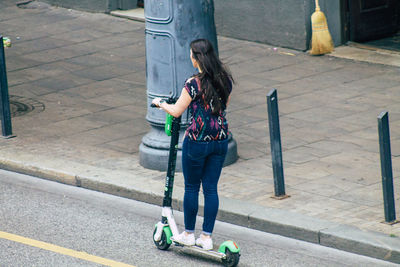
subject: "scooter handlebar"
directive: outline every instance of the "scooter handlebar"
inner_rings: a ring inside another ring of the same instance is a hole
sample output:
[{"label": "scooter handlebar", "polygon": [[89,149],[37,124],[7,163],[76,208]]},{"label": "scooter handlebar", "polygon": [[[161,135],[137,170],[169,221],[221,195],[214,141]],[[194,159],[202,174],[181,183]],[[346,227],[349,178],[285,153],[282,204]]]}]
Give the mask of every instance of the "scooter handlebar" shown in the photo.
[{"label": "scooter handlebar", "polygon": [[[165,100],[165,102],[169,104],[173,104],[176,103],[177,99],[171,97]],[[150,107],[154,108],[158,107],[158,106],[152,103],[151,103]]]}]

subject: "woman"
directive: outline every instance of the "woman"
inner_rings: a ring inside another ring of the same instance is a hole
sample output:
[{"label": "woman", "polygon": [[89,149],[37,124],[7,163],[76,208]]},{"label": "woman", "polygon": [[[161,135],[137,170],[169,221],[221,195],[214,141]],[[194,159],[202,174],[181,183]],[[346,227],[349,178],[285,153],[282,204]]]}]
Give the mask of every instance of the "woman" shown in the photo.
[{"label": "woman", "polygon": [[[232,85],[232,76],[218,58],[211,43],[205,39],[197,39],[190,44],[190,56],[193,66],[200,72],[187,80],[180,96],[175,104],[168,104],[160,98],[156,98],[151,102],[175,117],[179,117],[188,107],[191,115],[190,124],[185,133],[182,150],[182,166],[185,184],[184,205],[184,215],[185,231],[176,237],[174,241],[190,246],[195,244],[207,250],[211,250],[214,246],[211,237],[215,222],[219,204],[217,189],[218,182],[227,151],[228,143],[228,124],[225,118],[225,110],[229,102]],[[198,210],[198,198],[201,183],[205,200],[203,231],[199,238],[195,241],[194,233],[196,217]]]}]

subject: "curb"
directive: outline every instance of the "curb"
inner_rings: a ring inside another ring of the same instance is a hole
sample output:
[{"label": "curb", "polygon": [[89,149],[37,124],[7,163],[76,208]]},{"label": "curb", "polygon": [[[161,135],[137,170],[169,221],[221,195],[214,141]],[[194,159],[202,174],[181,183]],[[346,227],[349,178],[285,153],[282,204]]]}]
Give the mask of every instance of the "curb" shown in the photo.
[{"label": "curb", "polygon": [[[353,253],[400,264],[400,241],[398,237],[391,237],[381,233],[370,231],[365,231],[355,227],[327,221],[296,213],[279,209],[265,207],[242,201],[220,197],[220,207],[217,219],[222,221],[249,228],[321,245]],[[6,170],[29,175],[49,180],[131,199],[160,206],[164,195],[144,190],[133,189],[101,181],[98,179],[76,175],[52,169],[44,168],[15,161],[0,159],[0,168]],[[183,210],[183,202],[176,197],[172,199],[174,209],[181,211]],[[202,205],[200,202],[199,215],[201,215]]]}]

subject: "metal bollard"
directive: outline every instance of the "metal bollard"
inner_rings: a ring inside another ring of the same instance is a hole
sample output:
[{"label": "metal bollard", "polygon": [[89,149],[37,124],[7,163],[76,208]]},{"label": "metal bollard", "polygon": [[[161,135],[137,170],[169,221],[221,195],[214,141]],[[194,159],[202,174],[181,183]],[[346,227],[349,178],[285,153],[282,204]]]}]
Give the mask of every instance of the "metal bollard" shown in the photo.
[{"label": "metal bollard", "polygon": [[271,148],[272,164],[273,168],[274,182],[275,196],[272,198],[279,199],[283,199],[289,197],[289,196],[285,194],[285,187],[283,170],[282,155],[281,140],[279,119],[278,102],[277,92],[276,89],[271,90],[267,96],[268,114],[269,124],[270,140]]},{"label": "metal bollard", "polygon": [[11,119],[9,99],[8,88],[7,75],[6,70],[5,57],[3,41],[3,37],[1,35],[0,38],[0,92],[0,116],[2,127],[2,134],[4,138],[9,138],[13,137],[12,132]]},{"label": "metal bollard", "polygon": [[382,180],[383,194],[384,204],[385,222],[389,224],[393,224],[397,222],[396,220],[395,205],[393,185],[392,163],[391,156],[390,138],[389,123],[388,112],[382,112],[378,117],[378,130],[379,134],[380,154],[381,168]]}]

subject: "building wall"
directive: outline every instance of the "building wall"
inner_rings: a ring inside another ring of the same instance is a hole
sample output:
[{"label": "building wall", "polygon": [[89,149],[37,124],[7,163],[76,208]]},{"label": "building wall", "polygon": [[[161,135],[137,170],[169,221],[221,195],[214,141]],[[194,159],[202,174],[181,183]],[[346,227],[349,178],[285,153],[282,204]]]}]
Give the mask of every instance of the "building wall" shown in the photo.
[{"label": "building wall", "polygon": [[70,8],[87,11],[94,12],[109,12],[113,10],[120,9],[129,9],[137,7],[137,0],[40,0],[40,1],[49,3],[49,4],[58,6],[66,8]]},{"label": "building wall", "polygon": [[303,50],[307,49],[307,29],[305,21],[305,14],[308,12],[307,1],[303,0],[214,0],[215,10],[215,20],[218,34],[235,38],[266,43],[278,46],[287,47]]},{"label": "building wall", "polygon": [[[311,15],[315,10],[315,4],[314,0],[214,0],[215,8],[215,19],[218,34],[235,38],[265,43],[277,46],[292,48],[300,50],[305,50],[309,49],[312,30],[311,29]],[[328,25],[335,45],[339,45],[343,43],[342,29],[343,13],[342,4],[344,0],[319,0],[321,9],[327,17]]]}]

